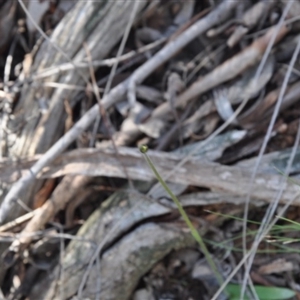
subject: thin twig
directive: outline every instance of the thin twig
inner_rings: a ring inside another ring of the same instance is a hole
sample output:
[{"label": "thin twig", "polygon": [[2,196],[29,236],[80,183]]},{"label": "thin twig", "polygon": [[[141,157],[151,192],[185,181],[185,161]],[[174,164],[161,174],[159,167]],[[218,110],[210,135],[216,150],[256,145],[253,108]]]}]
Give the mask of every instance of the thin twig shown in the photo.
[{"label": "thin twig", "polygon": [[0,233],[3,232],[9,231],[10,230],[17,226],[18,226],[24,223],[25,222],[29,221],[36,213],[38,213],[39,208],[24,215],[20,216],[20,217],[1,226],[0,227]]},{"label": "thin twig", "polygon": [[67,59],[73,66],[76,71],[84,81],[87,84],[90,82],[83,72],[79,69],[77,69],[75,64],[71,58],[56,44],[51,41],[51,40],[45,33],[40,26],[39,26],[31,15],[23,1],[24,0],[17,0],[24,11],[26,15],[30,20],[34,26],[47,42],[60,53],[64,56],[63,57]]},{"label": "thin twig", "polygon": [[146,78],[155,70],[184,47],[190,42],[198,36],[202,34],[207,30],[223,21],[229,16],[233,9],[238,3],[238,1],[225,0],[215,9],[190,27],[175,39],[171,41],[152,58],[134,72],[130,79],[128,90],[128,100],[132,108],[134,106],[136,101],[135,92],[136,86],[142,82]]},{"label": "thin twig", "polygon": [[[292,69],[296,61],[298,55],[300,51],[300,40],[299,40],[296,47],[289,65],[289,68],[285,76],[284,81],[282,85],[278,99],[276,103],[272,117],[266,134],[258,156],[254,167],[249,186],[249,191],[245,205],[244,217],[243,228],[243,242],[244,254],[246,250],[246,243],[245,238],[248,216],[249,204],[251,197],[251,193],[255,178],[263,155],[266,149],[266,147],[270,139],[273,128],[278,115],[283,98],[286,91],[289,79],[292,72]],[[279,196],[274,203],[270,205],[264,218],[264,221],[260,227],[258,232],[258,236],[259,236],[272,216],[278,204],[280,196]],[[249,263],[246,267],[242,289],[241,294],[243,296],[249,276],[250,270],[254,257],[251,257]],[[282,23],[292,3],[293,2],[289,2],[286,6],[282,16]],[[266,224],[263,223],[266,222]]]},{"label": "thin twig", "polygon": [[[92,108],[88,110],[82,118],[63,136],[32,166],[28,172],[27,172],[14,184],[5,197],[1,205],[0,210],[0,224],[3,223],[8,214],[13,207],[22,192],[30,184],[35,180],[37,175],[44,167],[48,165],[61,153],[85,130],[90,126],[95,119],[99,112],[99,107],[96,103]],[[102,104],[105,109],[113,105],[122,99],[126,92],[127,88],[128,81],[126,81],[113,88],[110,93],[102,99]]]},{"label": "thin twig", "polygon": [[[93,92],[94,90],[93,88],[89,86],[87,87],[76,85],[62,83],[54,82],[45,82],[38,85],[41,86],[56,88],[72,90],[83,91]],[[97,87],[98,90],[102,92],[102,89]],[[34,86],[35,86],[35,84],[31,85]]]},{"label": "thin twig", "polygon": [[[126,41],[127,41],[129,34],[131,28],[138,9],[138,3],[137,0],[134,4],[132,13],[131,14],[122,39],[117,55],[117,59],[114,64],[109,77],[107,84],[105,88],[104,95],[105,95],[110,91],[112,80],[115,74],[116,69],[118,65],[118,59],[122,54],[124,50]],[[108,119],[106,112],[104,108],[101,104],[99,92],[95,93],[99,106],[101,114],[104,120],[107,124],[107,129],[109,130],[111,126]],[[83,297],[82,296],[83,287],[85,286],[85,278],[87,279],[89,273],[91,269],[90,267],[86,272],[87,276],[83,278],[79,287],[78,292],[79,298]],[[132,181],[129,176],[126,167],[122,164],[121,164],[126,175],[130,186],[132,190],[134,190],[134,186]],[[119,158],[119,152],[110,131],[110,138],[112,142],[117,158]],[[96,81],[92,67],[90,67],[91,75],[93,86],[97,86]],[[96,118],[96,121],[94,125],[94,133],[98,128],[100,120],[99,114]],[[97,290],[100,291],[101,281],[100,275],[97,279]],[[97,255],[96,258],[97,266],[97,270],[101,271],[100,270],[100,266],[99,255]],[[97,293],[97,300],[100,296],[100,293]],[[90,265],[94,264],[94,259],[93,261]]]},{"label": "thin twig", "polygon": [[[116,57],[105,59],[100,61],[96,60],[91,63],[93,67],[98,67],[105,66],[110,67],[114,65],[116,61],[121,62],[137,56],[142,55],[150,50],[154,49],[165,42],[167,38],[163,38],[148,45],[146,45],[137,50],[133,50],[123,55],[118,58]],[[89,62],[76,62],[72,63],[65,63],[54,67],[50,67],[40,71],[36,74],[31,76],[33,81],[54,75],[58,73],[72,70],[76,68],[89,68]]]},{"label": "thin twig", "polygon": [[246,269],[244,273],[245,275],[243,283],[247,284],[247,276],[249,276],[251,267],[253,263],[255,256],[257,250],[259,245],[275,224],[278,220],[283,215],[290,205],[294,202],[295,198],[290,198],[293,200],[288,201],[280,211],[278,215],[274,218],[271,223],[271,219],[275,212],[278,206],[279,202],[286,187],[285,185],[288,178],[287,177],[289,174],[299,145],[300,135],[300,118],[299,121],[297,134],[292,150],[292,151],[283,174],[281,182],[279,183],[280,189],[277,193],[276,198],[270,203],[259,228],[251,248],[251,253],[247,261],[246,265]]},{"label": "thin twig", "polygon": [[[257,242],[253,244],[252,248],[246,253],[238,264],[234,269],[228,276],[222,285],[214,295],[211,300],[217,300],[220,295],[234,276],[246,262],[253,253],[254,250],[255,252],[257,248],[263,237],[261,237]],[[300,192],[298,192],[295,196],[290,199],[280,211],[277,216],[269,226],[267,230],[269,232],[272,228],[277,222],[280,217],[285,213],[287,209],[295,200],[297,198],[300,196]]]},{"label": "thin twig", "polygon": [[[119,58],[122,54],[124,50],[126,42],[128,38],[130,30],[132,26],[137,10],[138,6],[136,2],[133,8],[133,11],[130,17],[129,21],[127,25],[120,45],[118,51],[116,58],[116,59],[113,65],[104,91],[104,95],[105,95],[110,91],[113,78],[114,78],[117,67],[119,62]],[[95,122],[93,130],[92,137],[90,141],[90,145],[91,147],[94,143],[95,138],[100,122],[100,115],[98,115]],[[105,122],[108,123],[108,119],[105,112],[102,108],[100,102],[100,96],[98,91],[98,95],[99,97],[97,99],[98,101],[101,114],[106,118]],[[111,137],[111,139],[114,147],[116,148],[116,146],[113,140],[112,136]],[[93,85],[95,84],[96,86],[96,80],[93,75],[92,79],[93,78],[95,82]],[[110,131],[110,136],[112,134]],[[111,128],[107,128],[108,130]]]},{"label": "thin twig", "polygon": [[[48,150],[45,154],[19,181],[14,184],[2,202],[0,209],[0,223],[4,223],[3,222],[17,200],[20,193],[25,189],[28,184],[32,183],[39,172],[47,165],[51,162],[75,140],[94,120],[98,114],[98,105],[95,105],[57,142]],[[172,54],[183,47],[201,33],[218,23],[222,18],[225,19],[230,13],[232,9],[238,2],[228,0],[223,2],[220,6],[207,16],[197,22],[176,39],[172,41],[141,67],[132,76],[134,80],[130,80],[133,84],[137,83],[136,79],[140,73],[141,77],[141,81],[149,75],[156,67],[160,65],[170,57],[170,49]],[[126,92],[128,87],[129,80],[126,81],[114,88],[108,95],[104,97],[102,101],[105,108],[109,107],[119,101]],[[177,49],[175,52],[171,49]]]}]

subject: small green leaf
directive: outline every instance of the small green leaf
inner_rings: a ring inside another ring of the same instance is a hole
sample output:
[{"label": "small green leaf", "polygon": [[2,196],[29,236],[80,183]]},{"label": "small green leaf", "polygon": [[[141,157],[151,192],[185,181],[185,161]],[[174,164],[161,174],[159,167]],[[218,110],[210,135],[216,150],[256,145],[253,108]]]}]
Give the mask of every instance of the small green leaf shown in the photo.
[{"label": "small green leaf", "polygon": [[145,153],[148,151],[148,146],[146,145],[141,145],[139,148],[140,152],[144,154]]},{"label": "small green leaf", "polygon": [[[295,296],[295,292],[293,290],[286,288],[274,287],[258,286],[254,286],[254,288],[260,300],[282,300],[289,299]],[[241,287],[240,285],[230,284],[226,287],[226,291],[230,294],[230,300],[233,300],[240,299]],[[245,300],[249,300],[249,299],[245,294],[244,298]]]}]

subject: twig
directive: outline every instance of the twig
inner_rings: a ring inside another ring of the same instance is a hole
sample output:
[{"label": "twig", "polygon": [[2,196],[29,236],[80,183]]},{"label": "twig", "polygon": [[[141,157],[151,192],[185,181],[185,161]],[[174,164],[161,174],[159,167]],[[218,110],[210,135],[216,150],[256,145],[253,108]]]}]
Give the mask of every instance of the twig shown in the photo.
[{"label": "twig", "polygon": [[[116,61],[120,62],[125,61],[138,55],[141,55],[150,50],[154,49],[166,41],[165,37],[159,40],[145,46],[144,46],[137,50],[133,50],[123,55],[118,58],[117,57],[105,59],[100,61],[96,60],[91,63],[93,67],[98,67],[105,66],[109,67],[114,65]],[[74,62],[74,64],[69,63],[65,63],[58,66],[52,67],[47,68],[43,70],[32,76],[33,81],[54,75],[58,73],[72,70],[75,68],[89,68],[89,62]]]},{"label": "twig", "polygon": [[[93,88],[89,86],[87,87],[76,85],[62,83],[54,82],[43,82],[45,83],[41,83],[42,86],[49,87],[65,89],[71,90],[84,91],[93,92],[94,90]],[[101,87],[100,89],[99,87],[98,90],[102,91]],[[35,86],[35,84],[31,85],[34,86]],[[39,85],[40,86],[40,83]]]},{"label": "twig", "polygon": [[39,230],[44,227],[47,222],[60,210],[65,207],[66,204],[76,197],[80,190],[84,188],[85,186],[91,179],[90,177],[82,176],[65,176],[61,182],[55,190],[52,196],[48,201],[44,203],[42,207],[34,211],[32,218],[21,232],[20,238],[15,240],[10,247],[9,251],[17,254],[32,241],[33,235],[34,232]]},{"label": "twig", "polygon": [[[299,146],[300,136],[300,119],[299,121],[297,135],[293,146],[291,154],[287,163],[287,165],[283,173],[283,175],[279,184],[280,188],[277,193],[276,198],[270,203],[259,228],[251,248],[250,255],[246,263],[246,267],[243,283],[245,289],[248,279],[250,272],[251,267],[253,263],[256,252],[259,245],[275,224],[279,218],[283,215],[290,205],[294,202],[295,198],[291,198],[284,206],[279,212],[279,214],[274,218],[271,223],[271,219],[274,214],[277,207],[280,201],[282,195],[285,189],[285,185],[288,178],[287,177],[289,174]],[[294,181],[293,184],[297,184]],[[243,289],[241,293],[242,296]]]},{"label": "twig", "polygon": [[[104,94],[105,95],[110,91],[113,78],[115,75],[116,70],[119,62],[119,58],[122,54],[124,50],[126,41],[127,41],[132,24],[133,24],[134,18],[136,14],[138,6],[135,1],[135,6],[134,4],[132,15],[131,13],[130,18],[125,30],[121,43],[119,47],[116,59],[112,67],[107,83],[105,87]],[[105,111],[102,107],[100,101],[100,97],[99,92],[98,92],[94,94],[96,95],[100,110],[102,117],[105,117],[104,121],[107,125],[107,129],[110,130],[111,124],[108,124],[109,122]],[[90,145],[91,147],[94,143],[96,132],[98,129],[100,121],[100,115],[98,115],[95,122],[92,134],[92,137],[90,141]],[[90,65],[90,71],[93,81],[93,86],[97,85],[96,84],[96,80],[94,75],[92,74],[93,72],[91,64]],[[111,138],[114,147],[116,148],[116,146],[112,137]],[[111,136],[112,132],[110,132]]]},{"label": "twig", "polygon": [[39,208],[26,214],[8,223],[1,226],[0,227],[0,233],[8,231],[19,225],[23,224],[24,222],[28,221],[38,212]]},{"label": "twig", "polygon": [[[245,206],[244,220],[243,229],[243,233],[246,234],[246,229],[248,214],[248,208],[250,200],[251,194],[252,185],[256,176],[262,157],[266,149],[266,147],[270,139],[273,128],[277,117],[280,110],[280,107],[284,97],[293,67],[300,51],[300,40],[299,40],[296,47],[289,65],[289,68],[285,76],[276,105],[266,134],[258,156],[252,173],[247,200]],[[259,237],[264,231],[271,219],[275,211],[279,201],[280,195],[283,191],[279,191],[275,201],[269,207],[264,218],[264,221],[260,227],[257,236]],[[241,295],[242,295],[246,288],[247,280],[249,276],[250,268],[252,264],[254,257],[250,255],[250,262],[246,268]],[[290,7],[292,2],[290,2],[286,7],[285,12],[288,13]],[[246,242],[244,241],[243,245],[246,252]],[[283,188],[284,184],[283,183],[279,185]],[[289,168],[285,171],[289,173]]]},{"label": "twig", "polygon": [[184,111],[182,115],[180,117],[179,121],[177,121],[167,133],[161,138],[157,147],[156,146],[156,150],[161,150],[159,151],[165,150],[172,141],[172,140],[179,130],[180,136],[180,138],[182,138],[182,134],[180,126],[184,121],[190,114],[192,110],[193,106],[194,103],[191,102]]},{"label": "twig", "polygon": [[[251,249],[246,253],[238,264],[234,269],[228,276],[222,285],[215,294],[212,298],[211,300],[217,300],[220,295],[234,276],[238,271],[246,262],[256,249],[261,241],[263,237],[261,237],[258,241],[254,243]],[[276,223],[279,220],[277,219],[283,216],[289,206],[300,196],[300,192],[298,192],[294,197],[290,198],[290,199],[280,211],[277,216],[272,222],[267,229],[268,233]]]},{"label": "twig", "polygon": [[237,44],[242,38],[245,35],[261,20],[264,14],[267,14],[272,7],[275,3],[272,1],[263,1],[255,4],[250,8],[246,10],[242,17],[241,24],[242,25],[237,26],[227,41],[227,45],[231,48]]},{"label": "twig", "polygon": [[[10,210],[12,209],[22,191],[24,191],[26,187],[34,181],[37,175],[44,167],[48,165],[62,152],[85,130],[90,126],[95,119],[99,112],[99,107],[97,103],[89,110],[86,113],[73,127],[50,148],[30,169],[30,170],[23,175],[12,187],[4,199],[1,205],[0,210],[0,223],[3,223]],[[126,92],[128,81],[126,81],[113,88],[110,93],[102,99],[102,103],[104,108],[106,109],[122,99]]]},{"label": "twig", "polygon": [[[279,28],[273,27],[263,36],[256,40],[244,50],[230,59],[229,59],[202,78],[201,78],[195,82],[180,95],[179,95],[175,104],[178,107],[183,107],[192,99],[229,80],[234,78],[245,71],[245,70],[259,62],[268,46],[270,41]],[[166,102],[155,109],[152,114],[152,118],[160,118],[171,112],[170,104]],[[277,42],[281,39],[288,33],[289,29],[283,25],[280,29],[277,35],[275,35],[276,39],[275,42]]]},{"label": "twig", "polygon": [[[126,175],[120,166],[120,161],[126,166],[129,174],[132,179],[138,179],[146,181],[153,179],[152,173],[148,170],[139,153],[134,149],[127,147],[119,147],[119,158],[117,158],[113,149],[78,149],[63,154],[40,174],[39,178],[53,178],[68,175],[101,176],[126,178]],[[198,158],[194,158],[184,166],[180,166],[172,176],[168,177],[168,181],[181,184],[198,186],[221,190],[234,195],[246,195],[249,184],[248,176],[251,174],[250,170],[235,166],[226,166],[215,163],[202,161]],[[279,190],[280,175],[272,174],[259,173],[259,180],[255,183],[254,192],[255,198],[267,201],[271,201],[275,191]],[[162,176],[166,176],[181,160],[183,155],[176,153],[169,153],[154,151],[150,151],[152,159],[153,159]],[[288,184],[286,191],[281,200],[284,204],[297,190],[297,187],[292,184]]]},{"label": "twig", "polygon": [[[114,140],[112,128],[112,125],[105,109],[101,103],[100,95],[96,81],[95,74],[92,66],[90,63],[90,74],[95,95],[99,106],[100,114],[97,115],[96,120],[94,126],[92,137],[90,141],[90,146],[94,144],[95,137],[99,126],[101,115],[107,128],[111,142],[116,153],[117,157],[119,157],[118,149]],[[113,66],[109,75],[109,78],[104,91],[104,96],[110,91],[113,78],[115,76],[115,72],[119,62],[118,59],[121,55],[124,50],[126,41],[127,41],[129,34],[131,28],[138,9],[138,2],[134,2],[133,10],[131,14],[128,22],[117,54],[117,58]],[[127,175],[127,179],[131,188],[134,189],[133,183],[129,176],[125,166],[121,163],[123,169],[125,174]],[[90,62],[92,61],[91,55],[88,48],[86,46],[86,51],[87,51]]]},{"label": "twig", "polygon": [[[23,176],[19,181],[14,184],[2,202],[0,209],[0,223],[4,223],[3,222],[17,200],[19,195],[26,187],[28,185],[33,182],[38,173],[47,165],[51,162],[75,140],[82,132],[88,128],[98,115],[98,105],[95,105],[76,123],[72,129],[68,132],[46,152],[44,156],[31,168],[27,174]],[[227,17],[231,12],[232,9],[237,5],[236,1],[226,0],[210,14],[199,21],[192,26],[176,39],[172,41],[141,67],[132,75],[131,83],[133,86],[144,79],[154,70],[165,61],[197,36]],[[102,101],[105,108],[109,107],[121,99],[121,98],[127,91],[129,81],[126,81],[114,88],[108,95],[104,97]]]},{"label": "twig", "polygon": [[161,65],[199,35],[204,33],[207,30],[226,19],[230,14],[232,10],[238,3],[238,1],[227,0],[222,2],[219,6],[207,15],[194,24],[175,39],[171,41],[152,58],[134,72],[130,79],[128,90],[128,100],[132,108],[136,102],[135,91],[137,84],[139,84]]},{"label": "twig", "polygon": [[24,11],[26,15],[30,20],[34,26],[48,43],[60,53],[62,54],[64,58],[65,58],[72,64],[76,71],[84,81],[87,85],[89,82],[89,80],[81,70],[76,68],[76,66],[71,58],[57,45],[51,41],[51,40],[45,33],[39,25],[38,25],[29,12],[24,3],[23,0],[17,0]]},{"label": "twig", "polygon": [[[129,34],[131,28],[138,9],[138,3],[139,2],[135,1],[131,15],[130,13],[129,23],[128,21],[117,55],[117,59],[114,64],[112,68],[105,88],[104,95],[105,95],[110,91],[113,78],[115,74],[119,61],[118,59],[121,55],[124,50],[126,41],[127,41]],[[98,102],[101,115],[106,125],[110,135],[110,139],[118,159],[119,159],[119,152],[114,140],[111,130],[110,130],[112,126],[108,117],[105,109],[101,103],[99,91],[97,89],[97,93],[95,93]],[[94,127],[93,134],[91,142],[93,142],[97,130],[99,126],[100,120],[100,115],[98,115],[95,122]],[[132,190],[135,188],[132,181],[128,174],[127,170],[124,164],[122,162],[121,165],[127,177],[127,179]],[[92,66],[90,66],[90,69],[93,86],[97,87],[95,78]],[[100,276],[98,276],[97,281],[97,290],[100,290],[101,280]],[[98,255],[96,260],[97,266],[97,270],[100,270],[100,264],[99,257]],[[97,293],[96,297],[99,299],[101,293]]]},{"label": "twig", "polygon": [[[200,145],[197,147],[195,147],[193,151],[192,151],[174,167],[172,171],[168,173],[166,177],[163,178],[166,180],[169,178],[181,167],[191,159],[192,155],[198,151],[209,143],[226,128],[234,121],[241,112],[248,102],[249,98],[249,95],[245,95],[243,100],[242,102],[236,110],[226,122],[224,123],[214,132]],[[282,23],[279,23],[277,28],[273,28],[271,29],[272,35],[267,40],[268,42],[270,38],[276,40],[277,36],[281,29],[282,31],[283,29],[283,35],[287,30],[285,26],[284,26],[282,30]],[[264,58],[260,63],[260,64],[256,73],[256,81],[259,76],[262,69],[262,65],[264,64],[265,60]],[[162,109],[158,108],[158,114],[161,115],[166,113],[166,109],[168,112],[169,110],[168,106],[164,106],[164,108]],[[151,188],[150,194],[152,191],[152,193],[158,188],[158,184],[157,184]],[[271,46],[267,44],[267,48]],[[266,55],[264,55],[265,59]]]}]

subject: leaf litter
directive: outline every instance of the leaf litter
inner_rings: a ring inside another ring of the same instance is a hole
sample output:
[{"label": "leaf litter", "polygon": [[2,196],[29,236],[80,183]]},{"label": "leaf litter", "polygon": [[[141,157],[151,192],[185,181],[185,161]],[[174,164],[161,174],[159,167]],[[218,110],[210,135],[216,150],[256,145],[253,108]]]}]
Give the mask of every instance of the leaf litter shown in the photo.
[{"label": "leaf litter", "polygon": [[[98,3],[75,1],[31,1],[28,7],[7,0],[1,5],[0,12],[5,18],[0,27],[6,34],[0,43],[1,93],[1,140],[0,177],[1,181],[0,232],[1,242],[0,299],[211,299],[220,286],[169,197],[162,188],[155,188],[155,179],[138,151],[138,145],[148,144],[151,159],[178,197],[195,226],[203,236],[222,276],[227,279],[243,258],[243,246],[250,250],[269,203],[274,203],[274,195],[283,189],[279,198],[279,206],[273,213],[273,218],[286,203],[290,204],[283,219],[279,219],[257,247],[250,274],[258,300],[274,294],[293,299],[299,294],[298,269],[299,255],[299,190],[298,186],[299,154],[297,149],[288,174],[281,174],[289,164],[299,127],[299,61],[295,60],[269,140],[250,189],[251,176],[275,109],[298,39],[300,4],[294,0],[287,11],[287,1],[145,1],[120,4],[116,2]],[[223,292],[218,299],[232,299],[242,292],[242,281],[247,276],[240,268],[233,277],[231,298]],[[247,197],[251,197],[246,233],[243,238],[243,213]],[[132,25],[122,50],[122,38],[131,19]],[[291,176],[291,180],[283,181],[284,176]],[[100,92],[100,106],[96,94]]]}]

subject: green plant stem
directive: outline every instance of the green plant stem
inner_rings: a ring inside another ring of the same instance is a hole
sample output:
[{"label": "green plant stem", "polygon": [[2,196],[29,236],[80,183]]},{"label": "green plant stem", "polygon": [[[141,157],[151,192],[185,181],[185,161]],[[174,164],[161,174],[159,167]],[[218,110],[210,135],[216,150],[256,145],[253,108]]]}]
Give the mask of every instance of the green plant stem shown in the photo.
[{"label": "green plant stem", "polygon": [[176,205],[182,217],[186,223],[190,230],[192,235],[199,245],[207,261],[215,275],[220,285],[223,283],[223,279],[218,271],[217,267],[212,258],[202,238],[190,220],[177,197],[175,196],[166,183],[160,175],[149,157],[146,153],[147,149],[146,146],[142,146],[139,150],[143,153],[148,164],[155,175],[157,179],[170,196]]}]

